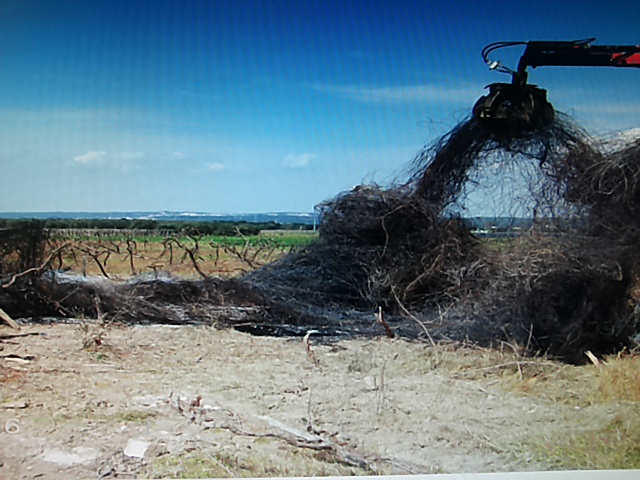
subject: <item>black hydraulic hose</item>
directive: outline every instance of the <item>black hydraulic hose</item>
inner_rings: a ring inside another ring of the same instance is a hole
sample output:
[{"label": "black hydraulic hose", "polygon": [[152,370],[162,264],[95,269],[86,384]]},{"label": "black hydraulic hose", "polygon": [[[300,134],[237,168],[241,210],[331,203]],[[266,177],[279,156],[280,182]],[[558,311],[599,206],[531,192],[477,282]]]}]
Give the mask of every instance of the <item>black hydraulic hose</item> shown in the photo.
[{"label": "black hydraulic hose", "polygon": [[488,56],[494,51],[499,49],[514,46],[525,45],[529,42],[521,41],[504,41],[500,42],[495,42],[488,45],[484,47],[481,53],[484,62],[488,65],[493,69],[498,71],[502,73],[507,73],[515,76],[516,72],[509,68],[499,63],[499,61],[493,61],[489,60]]}]

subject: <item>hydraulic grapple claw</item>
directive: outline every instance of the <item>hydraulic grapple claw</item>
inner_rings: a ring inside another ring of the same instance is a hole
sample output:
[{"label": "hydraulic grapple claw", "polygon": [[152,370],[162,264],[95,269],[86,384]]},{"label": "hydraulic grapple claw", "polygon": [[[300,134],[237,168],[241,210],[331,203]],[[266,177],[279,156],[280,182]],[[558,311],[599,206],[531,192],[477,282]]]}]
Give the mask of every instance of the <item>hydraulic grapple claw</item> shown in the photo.
[{"label": "hydraulic grapple claw", "polygon": [[545,90],[529,84],[519,85],[504,83],[489,84],[489,94],[480,98],[473,108],[473,117],[478,120],[494,126],[501,126],[511,131],[533,131],[548,128],[554,121],[554,108],[547,100]]}]

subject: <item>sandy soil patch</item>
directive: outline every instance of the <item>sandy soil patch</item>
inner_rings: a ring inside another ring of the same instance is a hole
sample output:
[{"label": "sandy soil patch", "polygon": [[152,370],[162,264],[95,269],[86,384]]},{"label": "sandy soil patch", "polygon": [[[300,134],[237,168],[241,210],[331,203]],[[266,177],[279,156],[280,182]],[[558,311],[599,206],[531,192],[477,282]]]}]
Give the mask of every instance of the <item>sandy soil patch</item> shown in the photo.
[{"label": "sandy soil patch", "polygon": [[[581,407],[507,391],[493,379],[454,375],[441,365],[436,349],[424,344],[384,338],[369,340],[352,339],[324,343],[312,337],[310,351],[302,338],[256,337],[230,330],[196,327],[143,326],[102,328],[90,323],[23,326],[21,336],[2,341],[0,419],[0,478],[90,478],[257,476],[300,475],[442,473],[547,469],[551,466],[526,450],[531,441],[576,432],[611,421],[618,411],[612,407],[599,405]],[[6,328],[4,334],[16,333]]]}]

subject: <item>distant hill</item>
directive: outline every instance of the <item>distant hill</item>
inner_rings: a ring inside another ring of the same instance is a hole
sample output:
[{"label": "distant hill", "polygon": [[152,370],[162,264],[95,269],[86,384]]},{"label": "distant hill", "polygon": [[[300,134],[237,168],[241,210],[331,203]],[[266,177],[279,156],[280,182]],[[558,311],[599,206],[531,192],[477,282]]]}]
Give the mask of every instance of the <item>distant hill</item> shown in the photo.
[{"label": "distant hill", "polygon": [[266,223],[273,222],[280,224],[304,224],[313,225],[317,220],[317,215],[313,213],[282,212],[266,213],[221,214],[190,212],[177,212],[161,211],[159,212],[0,212],[0,218],[15,219],[104,219],[108,220],[117,219],[140,220],[172,221],[207,222],[223,221],[230,222]]}]

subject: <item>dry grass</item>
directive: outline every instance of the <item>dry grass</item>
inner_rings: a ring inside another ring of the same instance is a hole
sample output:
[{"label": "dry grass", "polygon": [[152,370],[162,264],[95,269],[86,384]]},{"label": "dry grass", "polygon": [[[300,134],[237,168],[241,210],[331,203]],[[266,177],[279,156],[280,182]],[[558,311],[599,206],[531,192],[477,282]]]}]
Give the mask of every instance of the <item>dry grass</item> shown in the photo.
[{"label": "dry grass", "polygon": [[599,401],[618,401],[631,402],[636,404],[640,404],[640,354],[629,355],[620,354],[606,359],[604,364],[595,369],[596,397]]},{"label": "dry grass", "polygon": [[372,472],[360,468],[342,465],[333,457],[325,452],[313,452],[297,449],[282,447],[277,455],[268,456],[250,452],[226,451],[222,450],[214,455],[209,454],[199,449],[179,455],[173,455],[166,457],[159,457],[149,465],[141,478],[237,478],[284,477],[299,477],[350,476],[371,474]]},{"label": "dry grass", "polygon": [[603,359],[599,365],[588,364],[577,366],[544,362],[527,364],[522,366],[522,377],[512,369],[512,374],[503,376],[501,380],[502,386],[510,390],[556,402],[560,402],[575,406],[607,405],[625,403],[640,406],[640,355],[622,354]]},{"label": "dry grass", "polygon": [[608,470],[617,469],[640,469],[640,419],[637,415],[632,417],[617,415],[609,423],[599,427],[586,429],[580,434],[542,438],[527,446],[534,455],[554,469],[604,469]]},{"label": "dry grass", "polygon": [[563,364],[543,357],[522,358],[516,348],[500,349],[484,349],[465,347],[441,347],[429,349],[427,368],[439,368],[451,373],[454,377],[473,381],[509,392],[538,398],[544,402],[565,404],[574,408],[608,408],[617,413],[608,422],[600,425],[587,424],[582,432],[561,436],[533,438],[523,444],[509,446],[516,456],[529,456],[553,469],[629,469],[640,468],[640,354],[624,352],[601,359],[597,365],[590,363],[579,366]]},{"label": "dry grass", "polygon": [[543,356],[525,357],[521,355],[522,348],[504,343],[499,348],[482,348],[460,344],[442,345],[425,349],[419,362],[420,368],[426,371],[437,368],[445,371],[460,379],[485,382],[496,384],[508,391],[539,397],[545,400],[564,403],[574,406],[603,405],[615,403],[629,403],[633,405],[640,405],[640,354],[624,352],[601,359],[599,364],[569,365]]}]

